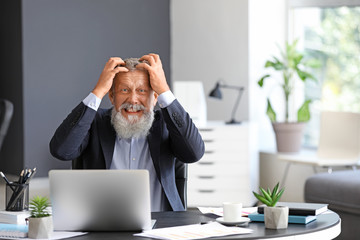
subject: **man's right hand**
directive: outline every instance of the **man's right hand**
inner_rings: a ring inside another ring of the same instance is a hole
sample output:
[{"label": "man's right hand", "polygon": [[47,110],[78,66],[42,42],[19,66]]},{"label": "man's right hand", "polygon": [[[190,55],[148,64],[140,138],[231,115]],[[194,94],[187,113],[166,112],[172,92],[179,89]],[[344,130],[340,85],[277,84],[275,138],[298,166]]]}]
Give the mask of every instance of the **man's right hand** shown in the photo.
[{"label": "man's right hand", "polygon": [[103,70],[95,87],[92,92],[94,94],[99,98],[101,99],[108,93],[112,86],[115,75],[120,72],[127,72],[129,71],[126,67],[116,66],[125,64],[125,63],[121,58],[117,57],[111,57],[105,65],[104,69]]}]

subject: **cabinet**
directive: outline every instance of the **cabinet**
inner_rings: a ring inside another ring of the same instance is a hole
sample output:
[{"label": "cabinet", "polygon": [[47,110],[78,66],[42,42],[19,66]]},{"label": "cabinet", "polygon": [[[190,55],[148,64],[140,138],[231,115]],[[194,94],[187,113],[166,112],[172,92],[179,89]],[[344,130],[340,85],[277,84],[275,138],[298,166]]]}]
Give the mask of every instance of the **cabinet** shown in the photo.
[{"label": "cabinet", "polygon": [[205,143],[205,153],[203,157],[199,162],[188,165],[188,207],[207,206],[222,206],[222,202],[231,201],[242,202],[244,206],[252,206],[256,201],[252,193],[253,190],[258,190],[258,156],[256,136],[257,136],[255,126],[248,123],[244,123],[237,125],[228,125],[218,122],[209,122],[204,126],[199,126],[200,133]]}]

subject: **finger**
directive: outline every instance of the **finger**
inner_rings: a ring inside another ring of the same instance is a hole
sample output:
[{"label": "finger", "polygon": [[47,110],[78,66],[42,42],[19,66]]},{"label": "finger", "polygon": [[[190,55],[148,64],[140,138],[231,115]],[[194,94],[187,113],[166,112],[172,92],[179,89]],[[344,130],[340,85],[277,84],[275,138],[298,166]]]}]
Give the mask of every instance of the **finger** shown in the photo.
[{"label": "finger", "polygon": [[151,70],[151,66],[149,64],[145,63],[140,63],[136,65],[137,70],[138,69],[142,69],[141,68],[146,70],[149,71]]},{"label": "finger", "polygon": [[120,72],[129,72],[129,69],[125,67],[116,66],[118,67],[114,67],[116,68],[111,71],[115,74],[116,74]]},{"label": "finger", "polygon": [[150,53],[149,55],[153,57],[155,61],[156,62],[160,61],[160,56],[159,55],[154,53]]},{"label": "finger", "polygon": [[126,63],[119,57],[111,57],[108,61],[106,65],[110,68],[113,69],[119,65],[123,65]]},{"label": "finger", "polygon": [[155,60],[153,56],[149,55],[145,55],[143,56],[139,59],[140,61],[145,60],[149,62],[150,66],[151,66],[155,64]]}]

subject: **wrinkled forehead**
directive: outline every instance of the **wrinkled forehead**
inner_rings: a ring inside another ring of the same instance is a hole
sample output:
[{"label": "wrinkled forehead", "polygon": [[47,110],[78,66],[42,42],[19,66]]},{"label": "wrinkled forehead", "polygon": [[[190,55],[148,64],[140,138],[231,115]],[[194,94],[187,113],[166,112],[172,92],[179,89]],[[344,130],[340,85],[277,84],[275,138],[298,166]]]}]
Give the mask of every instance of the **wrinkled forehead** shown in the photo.
[{"label": "wrinkled forehead", "polygon": [[117,87],[118,86],[123,86],[132,87],[145,86],[151,88],[149,79],[149,75],[147,71],[145,70],[139,69],[135,69],[137,70],[132,70],[128,72],[121,72],[119,73],[115,76],[113,86],[115,86],[116,89]]}]

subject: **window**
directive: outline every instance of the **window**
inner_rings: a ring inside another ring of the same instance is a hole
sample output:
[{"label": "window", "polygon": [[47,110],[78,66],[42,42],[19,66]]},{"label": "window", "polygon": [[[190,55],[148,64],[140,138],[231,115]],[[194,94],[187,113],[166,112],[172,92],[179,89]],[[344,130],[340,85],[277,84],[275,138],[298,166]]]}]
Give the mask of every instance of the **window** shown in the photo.
[{"label": "window", "polygon": [[291,24],[290,29],[291,39],[299,39],[299,45],[305,53],[318,59],[322,62],[322,68],[316,70],[312,73],[317,77],[318,82],[307,81],[305,88],[305,97],[313,99],[311,107],[312,118],[307,127],[305,134],[305,146],[316,146],[318,141],[320,112],[324,110],[360,112],[360,9],[360,3],[359,6],[312,7],[293,8],[290,15]]}]

